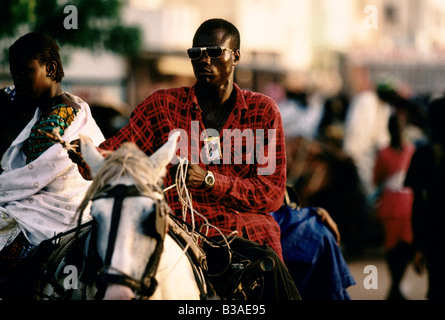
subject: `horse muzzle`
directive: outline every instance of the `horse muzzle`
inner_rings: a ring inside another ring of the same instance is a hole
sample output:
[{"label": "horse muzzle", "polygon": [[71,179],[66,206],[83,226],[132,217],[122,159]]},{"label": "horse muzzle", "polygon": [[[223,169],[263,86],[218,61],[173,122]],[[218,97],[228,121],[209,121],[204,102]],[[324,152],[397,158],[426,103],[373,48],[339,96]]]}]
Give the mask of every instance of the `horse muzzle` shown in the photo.
[{"label": "horse muzzle", "polygon": [[147,299],[152,296],[157,286],[157,280],[153,277],[146,276],[140,280],[137,280],[125,274],[113,274],[104,272],[98,275],[96,279],[96,284],[98,291],[95,297],[96,300],[113,300],[143,299]]}]

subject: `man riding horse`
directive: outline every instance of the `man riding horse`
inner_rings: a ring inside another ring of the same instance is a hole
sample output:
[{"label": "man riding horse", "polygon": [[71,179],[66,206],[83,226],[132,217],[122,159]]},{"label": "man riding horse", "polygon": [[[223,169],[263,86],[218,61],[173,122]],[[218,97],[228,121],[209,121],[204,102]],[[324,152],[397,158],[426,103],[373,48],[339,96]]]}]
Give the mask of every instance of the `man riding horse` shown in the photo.
[{"label": "man riding horse", "polygon": [[[181,152],[186,148],[186,154],[181,154],[189,159],[186,184],[192,196],[193,208],[203,216],[213,228],[209,228],[209,237],[217,237],[222,233],[226,235],[238,235],[230,242],[230,247],[241,256],[253,262],[268,258],[272,260],[273,269],[263,274],[262,299],[300,299],[299,294],[282,260],[279,225],[269,213],[277,210],[283,202],[286,182],[286,159],[282,121],[277,104],[270,98],[262,94],[240,89],[234,82],[235,67],[240,63],[240,36],[236,27],[228,21],[220,19],[212,19],[204,22],[197,30],[193,39],[193,47],[187,50],[197,80],[194,86],[160,90],[152,94],[136,107],[128,124],[115,135],[99,145],[99,149],[116,150],[124,141],[133,141],[146,154],[152,154],[167,141],[170,133],[178,129],[182,132],[179,144]],[[213,249],[205,247],[210,274],[217,274],[221,264],[227,264],[226,257]],[[174,214],[182,217],[182,205],[178,198],[177,190],[170,188],[165,195]],[[84,178],[91,179],[88,166],[81,159],[81,154],[71,153],[71,158],[77,163]],[[174,185],[177,166],[170,165],[164,183],[166,187]],[[221,157],[208,159],[205,152],[210,142],[219,148]],[[197,217],[195,222],[198,226],[203,220]]]}]

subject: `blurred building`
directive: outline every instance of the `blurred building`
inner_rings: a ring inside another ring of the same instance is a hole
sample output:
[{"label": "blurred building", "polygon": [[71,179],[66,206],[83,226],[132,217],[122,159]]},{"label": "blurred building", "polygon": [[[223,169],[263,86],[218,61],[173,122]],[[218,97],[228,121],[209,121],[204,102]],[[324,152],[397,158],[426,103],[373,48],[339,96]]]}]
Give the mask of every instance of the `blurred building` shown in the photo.
[{"label": "blurred building", "polygon": [[226,19],[234,23],[241,31],[241,45],[242,61],[237,69],[236,81],[241,87],[259,90],[272,81],[281,81],[283,76],[290,70],[306,70],[310,64],[311,55],[310,48],[311,35],[307,32],[310,22],[307,15],[311,1],[274,0],[234,0],[218,1],[198,0],[160,0],[152,1],[130,0],[125,14],[126,20],[133,24],[140,25],[145,35],[145,43],[144,54],[134,58],[129,63],[130,74],[129,87],[130,99],[136,101],[142,99],[158,87],[193,84],[194,78],[191,65],[185,50],[191,46],[194,33],[200,24],[207,19],[217,17]]},{"label": "blurred building", "polygon": [[[236,82],[243,87],[261,91],[272,81],[281,81],[294,90],[320,90],[329,95],[344,90],[349,93],[353,91],[349,69],[354,68],[366,68],[373,81],[388,73],[404,82],[415,91],[442,91],[442,79],[445,75],[445,59],[441,57],[445,47],[445,1],[439,0],[262,0],[124,0],[123,18],[128,24],[139,25],[143,33],[143,53],[128,60],[110,53],[80,50],[66,52],[70,57],[64,65],[66,73],[64,88],[95,104],[112,104],[125,113],[130,111],[149,94],[159,88],[192,84],[194,79],[190,62],[186,55],[186,49],[190,47],[195,29],[206,19],[216,17],[224,18],[234,23],[242,33],[241,62],[237,69]],[[0,75],[2,84],[9,82],[8,75]]]},{"label": "blurred building", "polygon": [[351,65],[365,66],[369,71],[371,79],[375,81],[382,77],[388,76],[403,82],[414,92],[435,94],[445,92],[443,81],[445,74],[445,2],[441,0],[407,0],[403,1],[391,0],[360,0],[363,6],[373,4],[378,10],[378,24],[376,29],[358,29],[355,45],[351,47],[348,53],[348,60]]}]

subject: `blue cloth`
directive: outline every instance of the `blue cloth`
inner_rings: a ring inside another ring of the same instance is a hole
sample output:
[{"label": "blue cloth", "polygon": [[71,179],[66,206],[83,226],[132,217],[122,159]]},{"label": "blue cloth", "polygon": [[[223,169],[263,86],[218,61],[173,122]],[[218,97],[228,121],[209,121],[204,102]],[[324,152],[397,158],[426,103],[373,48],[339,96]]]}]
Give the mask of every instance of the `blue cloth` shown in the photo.
[{"label": "blue cloth", "polygon": [[338,245],[331,231],[325,226],[315,208],[310,207],[294,210],[287,206],[282,206],[278,211],[271,213],[280,226],[281,232],[281,241],[283,252],[283,259],[301,295],[303,300],[349,300],[350,298],[346,289],[356,283],[353,277]]}]

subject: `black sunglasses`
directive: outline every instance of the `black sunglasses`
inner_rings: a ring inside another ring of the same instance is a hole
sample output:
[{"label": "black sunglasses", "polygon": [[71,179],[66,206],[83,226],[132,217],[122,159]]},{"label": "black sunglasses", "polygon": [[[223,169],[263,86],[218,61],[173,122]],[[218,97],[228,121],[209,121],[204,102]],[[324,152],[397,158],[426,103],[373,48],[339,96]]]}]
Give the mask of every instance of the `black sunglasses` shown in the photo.
[{"label": "black sunglasses", "polygon": [[200,58],[201,58],[203,51],[206,51],[209,58],[213,59],[217,59],[220,58],[224,51],[225,50],[229,51],[230,52],[235,52],[231,49],[226,47],[218,46],[211,46],[207,47],[193,47],[187,50],[188,55],[191,60],[196,60]]}]

